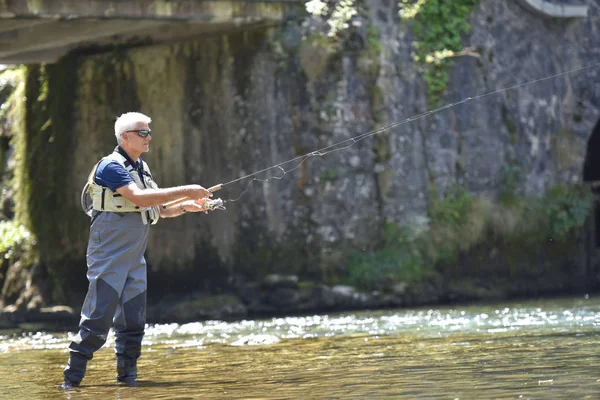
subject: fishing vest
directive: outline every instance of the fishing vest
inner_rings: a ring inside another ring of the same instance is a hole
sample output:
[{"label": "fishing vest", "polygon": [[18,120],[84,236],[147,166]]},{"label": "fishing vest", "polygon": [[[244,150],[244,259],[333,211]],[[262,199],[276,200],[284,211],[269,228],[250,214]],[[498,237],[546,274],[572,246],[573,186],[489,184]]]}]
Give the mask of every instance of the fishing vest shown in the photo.
[{"label": "fishing vest", "polygon": [[98,162],[92,170],[88,177],[87,183],[83,190],[91,197],[91,209],[98,211],[104,211],[120,213],[139,212],[144,224],[156,224],[160,216],[160,209],[158,206],[148,207],[141,207],[130,201],[117,192],[96,184],[95,179],[96,172],[98,167],[103,160],[116,161],[126,170],[140,189],[145,189],[150,188],[154,189],[158,187],[152,178],[151,172],[146,163],[142,159],[142,171],[143,179],[141,179],[137,169],[132,166],[123,155],[115,151]]}]

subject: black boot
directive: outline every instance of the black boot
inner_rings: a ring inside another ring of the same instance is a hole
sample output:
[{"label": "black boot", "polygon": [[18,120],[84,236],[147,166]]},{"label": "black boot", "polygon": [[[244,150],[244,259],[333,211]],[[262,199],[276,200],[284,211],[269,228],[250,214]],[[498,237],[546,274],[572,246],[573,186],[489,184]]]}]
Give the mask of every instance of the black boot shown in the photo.
[{"label": "black boot", "polygon": [[68,389],[79,386],[80,383],[84,376],[86,371],[87,363],[88,359],[76,352],[70,352],[70,355],[67,367],[64,370],[64,382],[61,388]]},{"label": "black boot", "polygon": [[117,357],[117,381],[129,385],[134,385],[137,377],[137,360],[121,357]]}]

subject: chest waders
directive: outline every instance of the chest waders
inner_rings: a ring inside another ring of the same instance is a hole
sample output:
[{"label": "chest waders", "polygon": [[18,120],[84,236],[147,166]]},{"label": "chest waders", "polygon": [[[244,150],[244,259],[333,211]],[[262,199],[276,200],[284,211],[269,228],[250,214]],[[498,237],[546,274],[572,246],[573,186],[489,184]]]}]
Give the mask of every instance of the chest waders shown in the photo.
[{"label": "chest waders", "polygon": [[[135,381],[137,374],[136,362],[140,355],[146,317],[146,262],[144,256],[148,240],[149,229],[151,222],[139,214],[148,210],[117,212],[105,210],[95,214],[91,225],[86,257],[88,266],[87,275],[89,282],[88,291],[82,307],[78,334],[69,346],[70,353],[69,362],[64,371],[65,385],[77,386],[84,377],[88,360],[92,359],[94,353],[105,344],[111,325],[114,324],[115,342],[115,351],[117,358],[117,381],[131,383]],[[139,185],[139,175],[135,182]],[[137,175],[138,171],[132,170]]]}]

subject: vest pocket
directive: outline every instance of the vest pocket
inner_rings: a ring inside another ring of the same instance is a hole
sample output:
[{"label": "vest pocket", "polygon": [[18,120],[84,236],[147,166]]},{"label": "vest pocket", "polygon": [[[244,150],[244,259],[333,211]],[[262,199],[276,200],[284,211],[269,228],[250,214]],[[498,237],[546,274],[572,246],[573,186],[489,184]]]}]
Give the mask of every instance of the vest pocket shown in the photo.
[{"label": "vest pocket", "polygon": [[125,198],[121,196],[117,196],[119,197],[113,197],[113,203],[117,209],[123,208],[125,205]]}]

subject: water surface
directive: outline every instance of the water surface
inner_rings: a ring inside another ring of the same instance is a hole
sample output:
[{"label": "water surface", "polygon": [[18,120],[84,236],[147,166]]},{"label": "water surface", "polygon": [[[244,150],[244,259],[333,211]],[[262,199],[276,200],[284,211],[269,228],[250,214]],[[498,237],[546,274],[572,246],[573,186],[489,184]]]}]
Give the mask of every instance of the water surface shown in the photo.
[{"label": "water surface", "polygon": [[87,374],[81,387],[67,392],[57,389],[68,354],[65,350],[73,333],[0,333],[0,399],[174,399],[219,398],[274,399],[295,398],[398,399],[600,399],[600,359],[598,353],[600,317],[600,297],[566,299],[458,307],[409,309],[244,321],[229,323],[213,321],[184,324],[153,325],[148,327],[142,357],[139,362],[140,375],[138,387],[124,387],[116,384],[112,336],[89,364]]}]

